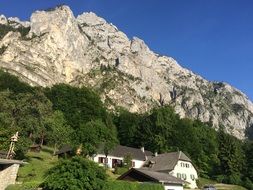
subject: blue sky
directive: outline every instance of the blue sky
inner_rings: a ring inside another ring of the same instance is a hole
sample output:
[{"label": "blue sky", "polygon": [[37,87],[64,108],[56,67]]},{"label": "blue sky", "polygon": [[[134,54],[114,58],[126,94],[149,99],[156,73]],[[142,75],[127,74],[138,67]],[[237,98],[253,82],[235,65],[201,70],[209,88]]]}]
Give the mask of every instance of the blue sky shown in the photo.
[{"label": "blue sky", "polygon": [[69,5],[76,16],[84,12],[91,11],[111,22],[130,37],[136,36],[144,40],[152,50],[157,53],[173,57],[183,66],[187,68],[209,80],[216,81],[225,81],[246,93],[253,101],[253,81],[252,83],[253,61],[253,0],[125,0],[38,0],[0,0],[0,13],[9,17],[16,16],[24,20],[28,20],[32,12],[36,10],[49,8],[61,4]]}]

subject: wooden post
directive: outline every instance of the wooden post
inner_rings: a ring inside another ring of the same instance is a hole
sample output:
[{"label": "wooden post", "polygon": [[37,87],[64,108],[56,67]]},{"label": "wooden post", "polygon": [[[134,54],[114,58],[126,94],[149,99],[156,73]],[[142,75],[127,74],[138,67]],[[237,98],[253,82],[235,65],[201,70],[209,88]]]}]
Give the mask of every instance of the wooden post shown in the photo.
[{"label": "wooden post", "polygon": [[16,142],[18,141],[18,132],[16,132],[16,134],[11,137],[11,141],[9,150],[7,154],[6,159],[11,159],[11,157],[14,153],[15,143]]}]

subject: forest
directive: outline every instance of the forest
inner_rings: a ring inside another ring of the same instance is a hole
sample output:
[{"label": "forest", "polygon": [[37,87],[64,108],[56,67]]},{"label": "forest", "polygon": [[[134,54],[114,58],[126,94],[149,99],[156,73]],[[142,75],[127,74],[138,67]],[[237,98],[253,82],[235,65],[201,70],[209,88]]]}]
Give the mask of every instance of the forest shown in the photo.
[{"label": "forest", "polygon": [[187,118],[181,119],[170,106],[163,106],[155,108],[146,113],[141,114],[129,112],[123,108],[118,108],[114,111],[109,112],[104,105],[100,98],[98,93],[86,87],[79,88],[70,86],[65,84],[58,84],[50,88],[32,87],[20,81],[14,76],[0,70],[0,150],[8,150],[10,137],[18,131],[19,133],[19,140],[16,146],[15,153],[16,151],[15,159],[24,159],[27,151],[32,144],[37,144],[46,145],[52,147],[56,150],[65,144],[69,144],[76,148],[82,148],[82,155],[85,156],[94,154],[101,143],[105,144],[104,151],[108,151],[118,144],[139,148],[143,146],[148,150],[160,153],[181,150],[191,158],[201,177],[215,180],[219,182],[242,185],[249,189],[253,189],[253,143],[248,140],[241,141],[225,132],[225,126],[220,126],[218,130],[214,130],[209,123],[204,123],[200,121]]}]

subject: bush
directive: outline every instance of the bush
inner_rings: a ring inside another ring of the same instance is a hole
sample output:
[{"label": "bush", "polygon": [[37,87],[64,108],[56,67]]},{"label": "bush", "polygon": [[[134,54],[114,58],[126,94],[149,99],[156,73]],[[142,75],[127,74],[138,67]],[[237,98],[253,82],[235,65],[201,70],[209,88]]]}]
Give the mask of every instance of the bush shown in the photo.
[{"label": "bush", "polygon": [[220,183],[223,183],[225,180],[225,176],[223,175],[219,175],[215,177],[215,180]]},{"label": "bush", "polygon": [[253,190],[253,182],[248,178],[246,178],[244,182],[244,187],[245,187],[249,190]]},{"label": "bush", "polygon": [[240,185],[242,182],[239,174],[233,174],[229,176],[228,175],[227,182],[231,184]]},{"label": "bush", "polygon": [[46,179],[42,186],[44,190],[67,190],[65,189],[72,190],[84,189],[87,190],[102,190],[104,187],[106,178],[107,178],[104,168],[100,167],[95,163],[84,158],[80,157],[74,157],[70,160],[61,160],[58,165],[57,165],[49,170],[47,174]]},{"label": "bush", "polygon": [[138,183],[122,181],[110,181],[109,183],[108,181],[104,190],[164,190],[164,188],[163,186],[159,184],[147,183]]}]

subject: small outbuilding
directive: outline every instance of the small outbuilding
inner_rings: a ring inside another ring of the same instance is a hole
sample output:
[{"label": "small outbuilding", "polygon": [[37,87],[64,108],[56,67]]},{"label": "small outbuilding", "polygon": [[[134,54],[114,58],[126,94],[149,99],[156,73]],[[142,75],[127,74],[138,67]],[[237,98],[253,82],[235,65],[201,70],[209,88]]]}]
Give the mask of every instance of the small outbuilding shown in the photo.
[{"label": "small outbuilding", "polygon": [[74,155],[74,151],[72,147],[69,145],[63,145],[54,155],[59,157],[60,158],[68,158]]},{"label": "small outbuilding", "polygon": [[29,149],[30,152],[40,152],[42,147],[40,147],[42,146],[38,144],[34,144],[30,146]]},{"label": "small outbuilding", "polygon": [[17,175],[19,168],[20,165],[25,164],[25,162],[19,160],[1,159],[0,160],[0,190],[4,190],[7,186],[14,184],[15,184],[17,176]]},{"label": "small outbuilding", "polygon": [[184,184],[188,184],[189,183],[185,181],[175,177],[167,173],[157,172],[146,169],[137,169],[133,168],[119,177],[118,180],[122,180],[136,182],[144,182],[159,183],[163,185],[165,190],[183,190],[183,186]]}]

